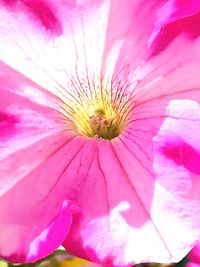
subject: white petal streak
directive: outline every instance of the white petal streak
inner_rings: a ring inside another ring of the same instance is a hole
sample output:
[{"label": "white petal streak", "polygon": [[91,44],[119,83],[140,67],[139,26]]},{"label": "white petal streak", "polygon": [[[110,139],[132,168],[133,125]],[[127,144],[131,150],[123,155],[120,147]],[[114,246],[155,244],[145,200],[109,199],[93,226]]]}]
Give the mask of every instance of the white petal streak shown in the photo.
[{"label": "white petal streak", "polygon": [[57,95],[62,97],[68,93],[67,97],[74,99],[71,95],[73,94],[77,95],[79,90],[73,86],[71,78],[77,82],[79,78],[81,84],[86,83],[85,90],[90,91],[88,83],[92,80],[94,82],[100,79],[100,74],[101,62],[105,40],[105,35],[106,31],[109,8],[109,1],[104,1],[99,8],[93,9],[87,13],[81,10],[81,6],[73,9],[69,12],[60,10],[59,16],[63,24],[63,34],[52,39],[47,32],[39,30],[30,19],[22,12],[14,14],[3,8],[0,11],[0,17],[1,21],[0,26],[1,35],[2,35],[0,47],[0,59],[28,77]]},{"label": "white petal streak", "polygon": [[200,88],[200,78],[199,74],[200,62],[199,58],[200,50],[200,38],[192,40],[187,37],[183,35],[180,35],[170,44],[162,51],[156,56],[151,58],[138,71],[142,77],[140,82],[134,90],[135,100],[141,103],[148,101],[154,98],[162,97],[167,95],[171,95],[189,90],[189,89]]}]

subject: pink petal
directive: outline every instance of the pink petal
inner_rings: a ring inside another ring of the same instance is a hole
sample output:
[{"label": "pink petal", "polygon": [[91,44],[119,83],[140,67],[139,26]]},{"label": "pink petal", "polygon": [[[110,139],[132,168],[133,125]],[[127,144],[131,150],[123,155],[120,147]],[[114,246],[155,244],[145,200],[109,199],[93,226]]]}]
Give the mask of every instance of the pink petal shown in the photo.
[{"label": "pink petal", "polygon": [[53,1],[39,0],[1,0],[1,5],[4,5],[9,11],[14,12],[17,14],[22,13],[20,12],[25,12],[28,17],[32,20],[36,20],[37,21],[39,25],[37,26],[42,26],[47,30],[53,32],[57,35],[61,34],[62,32],[62,26],[57,16],[56,18],[56,9],[55,4],[53,7]]},{"label": "pink petal", "polygon": [[191,262],[194,263],[200,264],[200,243],[198,242],[190,252],[189,251],[188,257]]},{"label": "pink petal", "polygon": [[[69,193],[70,198],[76,203],[74,210],[72,226],[64,244],[69,251],[79,256],[111,266],[123,266],[141,262],[169,262],[180,261],[188,252],[199,237],[199,224],[200,200],[199,196],[200,184],[198,177],[199,170],[194,168],[200,149],[196,146],[200,132],[199,122],[200,116],[200,108],[196,102],[191,100],[174,100],[170,102],[168,98],[163,97],[156,100],[149,101],[148,105],[139,105],[135,107],[135,116],[132,122],[119,139],[114,139],[111,143],[101,140],[88,142],[77,157],[71,168],[67,170],[69,182],[75,181],[70,172],[79,165],[79,175],[76,179],[78,195]],[[171,149],[167,142],[170,136],[174,137],[181,136],[189,150],[184,150],[180,147],[181,151],[170,154],[166,154],[165,150]],[[190,157],[190,162],[182,161],[182,157]],[[199,92],[195,99],[200,99]]]},{"label": "pink petal", "polygon": [[[20,181],[8,191],[3,194],[0,201],[1,216],[0,221],[0,226],[4,233],[0,238],[0,256],[13,262],[31,262],[47,255],[54,251],[63,241],[67,234],[71,223],[71,214],[70,210],[71,202],[69,202],[66,194],[68,183],[66,178],[63,174],[73,160],[81,149],[83,140],[76,139],[72,140],[72,138],[67,140],[67,136],[57,135],[64,143],[60,146],[54,147],[54,151],[45,159],[43,154],[44,161],[31,172],[21,177]],[[28,146],[27,150],[22,151],[21,155],[18,155],[20,159],[25,161],[25,157],[30,149]],[[44,138],[40,143],[49,146]],[[10,178],[9,174],[12,174],[9,168],[9,173],[6,173],[6,177]],[[56,138],[52,136],[56,145]],[[27,166],[22,163],[23,169]],[[19,172],[19,168],[16,167],[16,172]],[[72,183],[69,188],[73,190]],[[27,163],[32,163],[30,158]],[[19,177],[22,173],[16,173]],[[12,245],[9,243],[12,237]],[[15,159],[15,163],[20,162]],[[37,143],[34,147],[38,147]],[[76,168],[74,172],[76,176]],[[60,210],[62,205],[62,212]]]},{"label": "pink petal", "polygon": [[[57,151],[62,147],[72,138],[63,123],[63,118],[56,108],[53,95],[47,94],[35,84],[9,68],[2,64],[0,64],[1,72],[0,77],[1,81],[0,90],[0,148],[1,152],[0,159],[0,175],[1,179],[0,188],[0,227],[1,231],[0,240],[0,256],[13,262],[24,262],[36,260],[48,255],[58,247],[63,241],[67,233],[71,223],[71,214],[69,210],[67,199],[64,195],[55,194],[56,187],[52,191],[52,185],[57,178],[56,174],[53,180],[49,173],[49,167],[42,169],[43,163],[52,158]],[[34,102],[40,96],[40,103]]]},{"label": "pink petal", "polygon": [[111,1],[110,10],[110,14],[108,20],[107,32],[105,44],[102,71],[102,75],[106,75],[105,76],[113,74],[112,78],[114,80],[126,77],[136,68],[140,65],[143,60],[147,58],[149,53],[148,48],[148,41],[155,27],[157,10],[163,6],[164,1],[155,1],[157,0],[145,1],[140,0],[132,1],[126,0],[122,2],[119,0]]},{"label": "pink petal", "polygon": [[[176,38],[181,35],[186,35],[188,39],[195,39],[199,37],[200,33],[199,26],[200,16],[200,12],[192,16],[189,16],[184,18],[177,21],[175,21],[167,25],[163,28],[162,29],[157,37],[157,38],[153,44],[152,48],[152,55],[154,55],[154,56],[162,51],[166,46],[170,45],[172,41]],[[199,25],[195,28],[194,25]]]},{"label": "pink petal", "polygon": [[[200,184],[198,177],[200,171],[197,163],[200,159],[199,141],[200,130],[199,126],[200,116],[199,110],[200,95],[199,91],[200,81],[198,69],[200,64],[199,60],[200,46],[199,39],[190,40],[181,36],[172,41],[171,46],[166,47],[159,55],[140,65],[136,72],[140,81],[134,89],[132,94],[134,98],[133,115],[132,121],[124,132],[121,141],[111,141],[119,159],[118,164],[115,154],[107,142],[100,141],[97,147],[98,154],[93,153],[93,162],[84,180],[84,189],[76,200],[82,211],[75,212],[75,218],[68,236],[64,244],[71,252],[94,261],[99,261],[109,265],[121,266],[145,261],[169,262],[180,261],[192,247],[194,242],[200,238],[199,228],[200,200],[199,196]],[[100,202],[99,195],[106,195]],[[93,175],[93,169],[96,164],[96,174]],[[88,192],[92,192],[88,202]],[[106,242],[102,236],[106,236],[108,241]],[[130,182],[127,186],[127,177]],[[128,215],[123,217],[127,210]],[[181,53],[176,53],[181,48]],[[120,229],[116,226],[120,225]]]},{"label": "pink petal", "polygon": [[149,40],[149,46],[152,46],[153,50],[152,51],[152,55],[155,55],[161,51],[167,46],[178,36],[182,34],[186,34],[190,38],[197,38],[200,34],[199,26],[200,16],[200,2],[197,0],[168,0],[157,12],[157,19],[155,24],[154,29]]},{"label": "pink petal", "polygon": [[72,218],[67,201],[64,201],[60,212],[53,222],[49,226],[49,227],[44,230],[36,239],[32,241],[30,245],[30,249],[27,256],[27,260],[31,262],[35,261],[37,259],[39,254],[39,258],[43,258],[47,256],[52,253],[55,249],[56,248],[58,248],[63,241],[64,238],[67,234],[71,224],[71,220]]},{"label": "pink petal", "polygon": [[[61,87],[74,94],[71,77],[78,79],[83,83],[89,92],[88,80],[92,79],[99,80],[102,76],[106,78],[111,75],[113,79],[126,76],[144,60],[149,55],[148,46],[148,41],[155,27],[157,10],[163,6],[163,1],[154,0],[145,2],[141,0],[133,1],[125,0],[122,5],[120,0],[112,1],[93,1],[89,0],[83,1],[50,1],[14,0],[6,4],[4,0],[2,6],[0,13],[0,18],[2,22],[0,26],[0,32],[3,37],[0,45],[1,53],[0,58],[12,67],[38,83],[44,87],[58,95],[59,93],[57,87]],[[57,23],[62,29],[62,34],[51,35],[52,30],[57,31]],[[116,27],[118,25],[117,30],[113,31]]]},{"label": "pink petal", "polygon": [[[0,45],[1,52],[0,59],[14,69],[28,77],[57,95],[65,88],[68,91],[75,91],[72,78],[77,77],[77,71],[81,73],[78,78],[81,80],[89,75],[93,77],[93,73],[89,74],[87,68],[91,67],[93,71],[99,70],[98,77],[100,73],[101,63],[105,40],[105,35],[109,10],[109,1],[93,1],[89,0],[85,1],[61,1],[63,0],[51,1],[14,0],[6,4],[0,0],[0,19],[2,22],[0,26],[0,31],[2,38]],[[61,28],[61,32],[56,28]],[[104,33],[99,36],[99,32]],[[78,67],[77,64],[77,59],[78,57]],[[93,58],[97,59],[94,62]],[[79,55],[77,56],[77,50]]]},{"label": "pink petal", "polygon": [[[74,254],[108,265],[125,266],[134,263],[154,261],[163,262],[179,261],[191,248],[195,241],[199,239],[199,168],[195,165],[199,160],[199,85],[199,42],[198,35],[193,39],[177,35],[171,40],[170,44],[159,49],[156,57],[149,58],[148,43],[156,22],[156,14],[163,1],[125,1],[122,6],[120,1],[95,1],[94,8],[89,7],[90,1],[69,3],[50,1],[51,5],[44,1],[40,4],[30,5],[34,1],[21,1],[22,11],[17,10],[17,1],[6,6],[5,1],[0,13],[2,21],[0,29],[3,38],[0,44],[1,60],[44,87],[39,86],[7,67],[3,66],[3,73],[8,73],[11,78],[11,85],[4,74],[2,80],[2,108],[1,112],[3,157],[0,166],[2,174],[2,197],[0,204],[2,215],[0,225],[5,233],[11,233],[13,240],[12,246],[0,237],[0,249],[2,256],[17,261],[27,261],[47,254],[62,241],[67,233],[71,218],[66,205],[66,213],[60,213],[62,205],[67,201],[73,214],[72,226],[64,244]],[[84,90],[89,93],[88,81],[98,82],[102,75],[117,78],[117,82],[128,80],[132,85],[125,90],[134,100],[132,120],[119,138],[109,141],[79,137],[74,138],[72,133],[64,128],[63,117],[58,110],[58,98],[65,98],[79,94],[79,88],[74,89],[74,81],[85,85],[83,77],[87,80]],[[50,239],[57,227],[53,227],[54,219],[60,215],[59,223],[63,221],[64,226],[61,230],[61,238],[49,247],[46,242],[44,248],[38,241],[44,237],[48,227],[53,228]],[[61,24],[62,32],[51,35],[57,22]],[[30,243],[40,248],[35,257]],[[120,21],[119,30],[113,31],[114,26]],[[29,230],[38,225],[34,233]],[[21,204],[22,191],[25,202]],[[13,88],[15,77],[17,85]],[[43,13],[47,18],[47,25],[44,18]],[[14,99],[11,104],[8,99]],[[33,191],[36,198],[32,198]],[[121,13],[125,14],[122,20]],[[67,6],[69,13],[65,12]]]},{"label": "pink petal", "polygon": [[[199,139],[200,129],[199,125],[200,117],[200,93],[199,89],[200,85],[200,79],[198,71],[200,64],[199,58],[200,50],[200,42],[199,38],[193,39],[189,39],[185,36],[177,36],[170,45],[165,47],[156,57],[149,59],[138,71],[138,76],[144,77],[135,89],[133,94],[134,100],[133,116],[128,129],[127,129],[128,137],[145,153],[147,158],[152,162],[152,172],[155,179],[153,201],[151,207],[151,218],[157,227],[162,238],[172,255],[176,255],[177,259],[183,258],[192,247],[195,241],[199,240],[199,207],[200,201],[199,194],[200,186],[199,177],[200,171],[199,166],[200,154]],[[154,145],[153,150],[147,146],[152,144]],[[181,48],[180,53],[176,52]],[[136,151],[133,147],[132,151]],[[127,145],[130,148],[129,142]]]},{"label": "pink petal", "polygon": [[[61,210],[51,222],[50,220],[50,224],[45,226],[40,224],[40,222],[43,218],[44,213],[37,217],[39,223],[33,225],[28,221],[35,217],[35,213],[30,211],[26,210],[27,218],[25,223],[20,221],[19,220],[20,213],[15,215],[16,211],[13,214],[12,220],[6,220],[6,225],[1,222],[1,228],[2,230],[0,244],[1,242],[1,257],[9,261],[18,263],[21,262],[33,262],[37,260],[47,256],[60,246],[68,232],[71,222],[71,214],[67,202],[65,201],[62,206]],[[28,220],[28,215],[30,217]]]},{"label": "pink petal", "polygon": [[[83,159],[79,177],[77,181],[81,186],[78,196],[71,196],[71,199],[76,198],[76,202],[79,209],[74,211],[72,228],[64,244],[68,250],[75,254],[89,259],[93,261],[101,262],[106,265],[124,266],[129,265],[133,262],[151,261],[152,258],[156,261],[167,260],[169,256],[167,251],[165,245],[150,220],[149,210],[151,203],[154,184],[149,172],[138,159],[133,156],[121,142],[116,140],[113,144],[105,141],[99,141],[95,146],[95,141],[88,146],[83,150],[81,155]],[[143,193],[144,187],[148,187],[148,192]],[[154,248],[159,246],[159,252]],[[146,240],[145,244],[142,240]],[[145,239],[148,235],[148,240]]]},{"label": "pink petal", "polygon": [[189,262],[184,266],[189,267],[199,267],[200,265],[192,262]]}]

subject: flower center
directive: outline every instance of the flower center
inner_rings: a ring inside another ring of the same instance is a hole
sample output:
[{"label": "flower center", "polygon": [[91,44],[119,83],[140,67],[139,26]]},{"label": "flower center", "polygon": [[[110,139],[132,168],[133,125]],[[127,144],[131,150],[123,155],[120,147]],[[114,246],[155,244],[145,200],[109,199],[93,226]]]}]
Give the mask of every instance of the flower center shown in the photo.
[{"label": "flower center", "polygon": [[[74,122],[76,127],[76,130],[79,134],[91,137],[101,138],[110,140],[118,136],[124,127],[124,123],[123,116],[121,115],[117,112],[112,109],[107,107],[108,108],[99,108],[94,110],[91,115],[89,115],[85,112],[86,113],[77,114],[74,118]],[[77,118],[77,115],[78,115],[79,118]]]},{"label": "flower center", "polygon": [[108,117],[106,115],[104,111],[105,110],[98,109],[100,110],[96,110],[92,116],[90,116],[89,123],[94,136],[101,138],[108,139],[110,140],[118,136],[120,132],[120,128],[117,121],[116,122],[116,118]]},{"label": "flower center", "polygon": [[69,125],[69,129],[74,129],[76,133],[83,136],[99,138],[110,140],[120,135],[123,130],[127,124],[130,116],[130,112],[132,112],[131,103],[129,94],[125,93],[127,86],[118,87],[113,84],[109,87],[99,86],[95,84],[93,89],[90,83],[90,89],[84,87],[85,90],[75,88],[74,94],[71,94],[71,99],[67,99],[70,101],[63,101],[64,103],[62,107],[68,119]]}]

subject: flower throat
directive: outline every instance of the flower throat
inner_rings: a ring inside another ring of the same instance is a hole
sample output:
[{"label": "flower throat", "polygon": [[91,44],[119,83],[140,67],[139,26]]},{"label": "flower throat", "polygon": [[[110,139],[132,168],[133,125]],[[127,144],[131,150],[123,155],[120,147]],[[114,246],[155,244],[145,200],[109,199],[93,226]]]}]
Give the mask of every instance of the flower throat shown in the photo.
[{"label": "flower throat", "polygon": [[76,104],[76,107],[73,107],[74,112],[73,116],[73,120],[76,130],[78,134],[90,137],[101,138],[105,139],[110,140],[116,137],[120,134],[123,129],[125,124],[126,118],[125,112],[118,106],[114,106],[111,102],[106,99],[102,97],[88,105],[80,105]]},{"label": "flower throat", "polygon": [[93,136],[110,140],[118,136],[120,132],[116,118],[114,118],[106,117],[104,110],[98,109],[100,110],[96,110],[93,115],[89,118],[89,122],[92,132],[93,132]]}]

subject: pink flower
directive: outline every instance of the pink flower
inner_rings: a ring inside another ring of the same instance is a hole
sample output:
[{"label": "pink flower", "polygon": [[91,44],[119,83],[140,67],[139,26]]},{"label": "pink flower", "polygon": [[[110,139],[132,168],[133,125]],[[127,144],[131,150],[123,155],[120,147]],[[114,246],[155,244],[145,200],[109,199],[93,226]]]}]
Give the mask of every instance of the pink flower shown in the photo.
[{"label": "pink flower", "polygon": [[200,1],[190,0],[151,0],[147,1],[137,0],[0,0],[0,151],[0,257],[15,262],[30,262],[48,255],[62,243],[74,255],[105,265],[128,266],[135,262],[171,262],[181,260],[200,237],[200,89],[200,26]]}]

